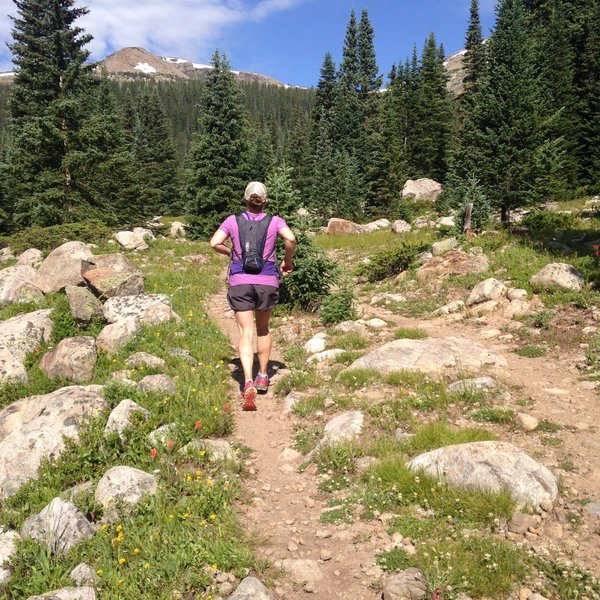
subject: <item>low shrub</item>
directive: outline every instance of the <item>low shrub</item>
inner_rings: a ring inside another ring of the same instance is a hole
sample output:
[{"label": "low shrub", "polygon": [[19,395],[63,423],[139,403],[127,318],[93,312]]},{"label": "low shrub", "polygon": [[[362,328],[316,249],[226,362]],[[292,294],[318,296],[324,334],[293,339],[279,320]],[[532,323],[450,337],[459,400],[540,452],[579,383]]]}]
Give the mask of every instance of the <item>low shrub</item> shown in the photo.
[{"label": "low shrub", "polygon": [[319,314],[324,324],[336,324],[345,321],[354,319],[356,315],[354,304],[354,293],[348,288],[344,288],[329,295],[324,298],[319,309]]},{"label": "low shrub", "polygon": [[110,238],[112,231],[107,225],[95,218],[83,221],[47,227],[34,227],[28,228],[11,235],[0,238],[0,245],[5,244],[18,254],[30,248],[36,248],[44,252],[48,252],[68,241],[80,241],[86,243],[98,243]]},{"label": "low shrub", "polygon": [[370,257],[370,261],[359,266],[356,272],[357,275],[366,277],[369,282],[376,282],[395,275],[409,268],[418,255],[427,249],[427,245],[423,243],[411,243],[403,242],[401,245],[388,249],[379,252]]},{"label": "low shrub", "polygon": [[576,220],[575,214],[567,213],[562,213],[543,210],[536,210],[524,216],[522,221],[522,225],[528,228],[532,234],[541,234],[543,235],[556,232],[571,230],[575,228]]}]

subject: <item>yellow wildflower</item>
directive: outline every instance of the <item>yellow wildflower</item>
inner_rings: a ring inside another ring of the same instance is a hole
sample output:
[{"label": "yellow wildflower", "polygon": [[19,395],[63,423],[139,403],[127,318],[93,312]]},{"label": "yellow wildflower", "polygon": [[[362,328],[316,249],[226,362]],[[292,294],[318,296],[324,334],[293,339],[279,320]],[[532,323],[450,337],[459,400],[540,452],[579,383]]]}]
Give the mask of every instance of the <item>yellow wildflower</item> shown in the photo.
[{"label": "yellow wildflower", "polygon": [[101,569],[97,569],[96,573],[98,576],[102,576],[103,574],[103,570]]},{"label": "yellow wildflower", "polygon": [[213,513],[208,517],[212,520],[215,520],[216,519],[216,515]]},{"label": "yellow wildflower", "polygon": [[108,529],[108,525],[106,523],[101,526],[101,531],[106,531]]},{"label": "yellow wildflower", "polygon": [[216,564],[212,564],[210,568],[215,571],[218,570],[218,565]]},{"label": "yellow wildflower", "polygon": [[118,579],[117,582],[118,585],[122,585],[124,582],[124,580],[122,579]]},{"label": "yellow wildflower", "polygon": [[118,561],[120,565],[122,565],[126,563],[128,561],[123,557],[119,558],[119,561]]},{"label": "yellow wildflower", "polygon": [[121,532],[123,528],[124,527],[120,524],[119,523],[116,527],[116,531],[119,532]]},{"label": "yellow wildflower", "polygon": [[188,519],[190,515],[188,514],[190,513],[184,513],[183,515],[183,519]]},{"label": "yellow wildflower", "polygon": [[147,570],[148,569],[150,568],[150,564],[147,562],[146,562],[143,567],[143,568]]},{"label": "yellow wildflower", "polygon": [[199,524],[200,524],[201,527],[205,527],[207,524],[205,520],[201,520]]},{"label": "yellow wildflower", "polygon": [[136,547],[135,549],[134,547],[133,553],[137,555],[138,553],[139,555],[140,549]]},{"label": "yellow wildflower", "polygon": [[188,474],[186,477],[186,481],[190,482],[191,480],[192,482],[192,476]]},{"label": "yellow wildflower", "polygon": [[169,514],[168,518],[170,519],[168,520],[173,520],[175,518],[174,514]]}]

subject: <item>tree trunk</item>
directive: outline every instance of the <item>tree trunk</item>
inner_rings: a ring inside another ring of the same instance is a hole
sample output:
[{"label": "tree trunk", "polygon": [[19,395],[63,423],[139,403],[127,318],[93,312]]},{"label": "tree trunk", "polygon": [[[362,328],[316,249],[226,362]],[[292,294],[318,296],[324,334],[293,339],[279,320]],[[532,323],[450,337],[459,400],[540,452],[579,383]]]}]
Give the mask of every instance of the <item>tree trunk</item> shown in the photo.
[{"label": "tree trunk", "polygon": [[463,234],[469,235],[471,228],[471,219],[473,207],[473,203],[466,203],[463,215],[462,230]]}]

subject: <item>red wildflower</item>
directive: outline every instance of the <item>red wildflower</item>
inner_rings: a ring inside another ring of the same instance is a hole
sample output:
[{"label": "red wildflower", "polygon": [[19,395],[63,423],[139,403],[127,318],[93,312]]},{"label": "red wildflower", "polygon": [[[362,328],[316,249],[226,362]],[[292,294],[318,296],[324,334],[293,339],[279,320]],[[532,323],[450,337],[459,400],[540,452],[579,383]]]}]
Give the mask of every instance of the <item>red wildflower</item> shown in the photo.
[{"label": "red wildflower", "polygon": [[150,456],[152,459],[156,459],[157,455],[157,450],[156,448],[152,448],[150,452]]},{"label": "red wildflower", "polygon": [[594,244],[591,246],[594,250],[594,253],[596,257],[599,257],[600,255],[600,245],[596,244]]},{"label": "red wildflower", "polygon": [[167,447],[169,450],[172,449],[173,445],[173,441],[170,439],[168,439],[166,443]]},{"label": "red wildflower", "polygon": [[223,411],[226,412],[230,413],[233,411],[228,403],[229,402],[224,402],[222,406]]},{"label": "red wildflower", "polygon": [[197,419],[195,423],[194,428],[197,431],[201,429],[202,428],[202,424],[201,420]]}]

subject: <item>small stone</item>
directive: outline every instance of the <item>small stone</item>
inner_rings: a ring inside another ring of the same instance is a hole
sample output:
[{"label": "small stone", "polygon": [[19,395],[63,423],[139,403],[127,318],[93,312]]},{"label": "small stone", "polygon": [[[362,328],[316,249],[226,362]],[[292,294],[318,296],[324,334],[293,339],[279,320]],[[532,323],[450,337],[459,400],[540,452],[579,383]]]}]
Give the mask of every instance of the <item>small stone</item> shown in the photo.
[{"label": "small stone", "polygon": [[531,596],[532,592],[529,588],[521,588],[519,591],[519,600],[529,600]]},{"label": "small stone", "polygon": [[538,427],[539,423],[539,419],[531,415],[523,413],[517,413],[517,424],[521,427],[523,431],[528,432],[534,431]]},{"label": "small stone", "polygon": [[220,593],[226,596],[230,595],[234,590],[234,586],[229,582],[228,581],[221,583],[219,586],[219,593]]},{"label": "small stone", "polygon": [[332,535],[330,531],[326,530],[317,530],[315,536],[316,534],[317,539],[326,539],[331,537]]},{"label": "small stone", "polygon": [[292,552],[296,552],[299,548],[298,543],[297,545],[294,541],[290,541],[287,546],[288,551]]},{"label": "small stone", "polygon": [[332,556],[332,554],[330,550],[326,549],[322,549],[320,553],[320,559],[324,561],[328,561],[331,560]]},{"label": "small stone", "polygon": [[315,500],[311,498],[306,498],[305,501],[305,506],[308,508],[314,508],[315,506]]},{"label": "small stone", "polygon": [[531,515],[520,513],[518,513],[513,516],[511,520],[508,524],[508,528],[510,532],[518,534],[524,534],[530,529],[536,529],[539,524],[539,520],[535,517]]}]

